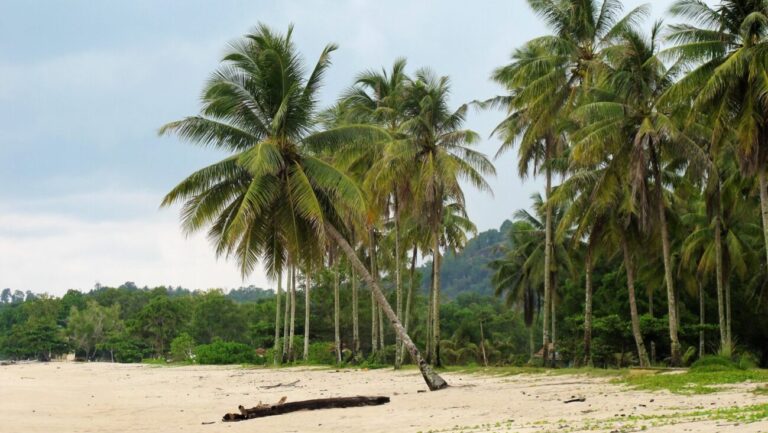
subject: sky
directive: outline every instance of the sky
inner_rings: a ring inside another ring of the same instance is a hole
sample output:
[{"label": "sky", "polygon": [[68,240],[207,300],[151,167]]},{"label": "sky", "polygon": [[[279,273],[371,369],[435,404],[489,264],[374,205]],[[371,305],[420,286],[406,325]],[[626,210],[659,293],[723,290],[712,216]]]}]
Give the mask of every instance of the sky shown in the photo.
[{"label": "sky", "polygon": [[[426,66],[452,80],[452,106],[497,95],[503,90],[488,79],[494,68],[506,64],[513,49],[548,31],[523,0],[486,0],[472,3],[459,0],[365,0],[227,0],[41,1],[0,1],[0,287],[61,295],[68,289],[89,290],[96,283],[115,286],[131,280],[140,286],[179,285],[190,289],[231,288],[252,284],[272,288],[261,269],[243,279],[232,261],[216,257],[204,234],[185,237],[179,228],[179,208],[158,208],[164,194],[192,171],[219,159],[225,154],[156,135],[162,124],[198,113],[201,87],[219,63],[227,45],[261,22],[283,32],[293,22],[294,40],[307,64],[314,64],[326,43],[338,43],[320,98],[329,106],[362,70],[389,67],[397,57],[407,57],[409,71]],[[517,209],[529,207],[531,194],[542,189],[540,180],[517,177],[514,151],[494,160],[499,175],[489,180],[495,194],[480,193],[467,187],[468,212],[480,230],[496,228]],[[493,157],[500,143],[489,135],[503,113],[473,111],[466,125],[483,136],[480,150]],[[671,1],[651,1],[654,18],[663,15]],[[627,11],[644,2],[632,0],[624,2]]]}]

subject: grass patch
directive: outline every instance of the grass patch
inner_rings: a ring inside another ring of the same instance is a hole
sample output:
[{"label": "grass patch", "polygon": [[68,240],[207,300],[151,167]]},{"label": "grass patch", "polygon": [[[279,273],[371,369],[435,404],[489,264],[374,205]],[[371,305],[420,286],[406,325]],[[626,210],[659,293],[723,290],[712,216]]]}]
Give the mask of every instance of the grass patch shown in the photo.
[{"label": "grass patch", "polygon": [[707,394],[716,392],[724,385],[748,382],[763,383],[768,383],[768,370],[750,369],[745,370],[713,368],[694,368],[684,373],[666,374],[631,375],[616,380],[613,382],[626,384],[635,389],[652,391],[665,390],[678,394],[688,395],[697,394]]},{"label": "grass patch", "polygon": [[624,369],[579,368],[564,368],[552,369],[540,367],[527,367],[501,366],[487,367],[476,365],[470,365],[468,366],[455,366],[445,367],[439,371],[443,372],[469,374],[478,374],[492,376],[512,376],[525,374],[556,375],[583,375],[591,377],[620,377],[628,374],[628,370]]}]

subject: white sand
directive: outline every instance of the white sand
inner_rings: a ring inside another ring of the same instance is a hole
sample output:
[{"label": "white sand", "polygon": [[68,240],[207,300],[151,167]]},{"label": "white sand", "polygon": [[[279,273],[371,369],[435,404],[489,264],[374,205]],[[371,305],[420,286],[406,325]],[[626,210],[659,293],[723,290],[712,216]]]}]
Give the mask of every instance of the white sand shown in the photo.
[{"label": "white sand", "polygon": [[[0,432],[17,433],[118,432],[333,432],[414,432],[434,430],[452,431],[458,427],[472,427],[463,431],[517,432],[580,431],[586,421],[607,419],[623,415],[650,415],[768,403],[768,397],[750,393],[756,385],[744,384],[714,394],[688,397],[661,392],[650,393],[627,390],[604,379],[570,376],[527,375],[503,377],[463,374],[445,374],[452,388],[438,392],[417,392],[426,389],[417,371],[394,372],[388,369],[371,371],[312,369],[245,369],[234,367],[161,367],[99,363],[31,363],[0,367]],[[384,406],[308,411],[233,423],[221,423],[223,413],[237,411],[237,405],[253,406],[260,402],[275,402],[284,395],[291,401],[310,398],[356,395],[388,395],[392,402]],[[737,426],[724,420],[683,422],[679,418],[674,425],[648,428],[654,432],[768,432],[768,419]],[[300,380],[296,386],[265,389],[260,387]],[[587,402],[563,404],[572,396],[586,396]],[[605,424],[595,431],[612,431]]]}]

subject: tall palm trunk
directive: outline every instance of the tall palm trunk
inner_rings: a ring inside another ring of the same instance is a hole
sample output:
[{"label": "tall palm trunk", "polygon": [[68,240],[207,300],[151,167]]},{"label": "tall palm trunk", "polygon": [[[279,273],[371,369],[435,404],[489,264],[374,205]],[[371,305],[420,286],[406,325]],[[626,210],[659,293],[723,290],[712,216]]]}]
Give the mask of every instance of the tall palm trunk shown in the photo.
[{"label": "tall palm trunk", "polygon": [[428,302],[426,326],[426,340],[425,344],[426,350],[426,358],[428,363],[433,363],[433,311],[434,289],[434,283],[436,264],[433,256],[431,271],[431,277],[428,295]]},{"label": "tall palm trunk", "polygon": [[584,365],[590,367],[592,366],[591,346],[592,334],[592,299],[593,295],[592,278],[592,259],[593,247],[590,238],[590,242],[587,248],[585,259],[585,305],[584,328]]},{"label": "tall palm trunk", "polygon": [[303,360],[306,361],[308,360],[309,350],[309,341],[310,319],[310,300],[311,278],[311,265],[308,265],[305,277],[306,284],[305,291],[305,310],[304,333],[304,341]]},{"label": "tall palm trunk", "polygon": [[339,263],[334,263],[334,337],[336,357],[337,364],[341,364],[342,359],[341,352],[340,327],[340,306],[339,283]]},{"label": "tall palm trunk", "polygon": [[290,318],[290,309],[292,304],[290,295],[291,289],[291,277],[290,266],[289,268],[286,277],[285,305],[284,309],[283,332],[282,357],[282,362],[284,363],[288,361],[289,322]]},{"label": "tall palm trunk", "polygon": [[705,347],[705,335],[704,331],[705,317],[705,303],[704,299],[703,286],[700,280],[697,280],[699,303],[699,323],[700,327],[699,334],[699,351],[698,355],[700,359],[704,355]]},{"label": "tall palm trunk", "polygon": [[289,339],[289,346],[288,355],[289,361],[295,360],[294,357],[294,346],[293,348],[295,333],[296,307],[296,269],[294,264],[291,268],[291,307],[290,322]]},{"label": "tall palm trunk", "polygon": [[[549,361],[550,325],[550,316],[552,299],[551,288],[551,275],[550,270],[551,266],[552,226],[551,228],[552,211],[549,200],[551,193],[552,174],[551,169],[548,165],[545,170],[546,172],[546,189],[545,218],[545,246],[544,269],[544,306],[543,321],[542,325],[543,329],[543,333],[542,337],[543,343],[543,355],[542,360],[545,367]],[[547,150],[551,146],[547,140]]]},{"label": "tall palm trunk", "polygon": [[432,342],[433,346],[434,365],[438,367],[442,365],[441,361],[440,352],[440,274],[441,256],[439,248],[440,243],[439,232],[439,227],[436,225],[433,232],[434,275],[433,280],[433,297],[432,328],[433,338]]},{"label": "tall palm trunk", "polygon": [[733,349],[732,324],[732,320],[731,297],[731,288],[730,283],[726,277],[724,283],[725,288],[726,312],[726,326],[727,330],[726,335],[726,339],[729,349]]},{"label": "tall palm trunk", "polygon": [[669,332],[671,351],[671,361],[672,366],[680,366],[682,361],[681,356],[681,349],[678,337],[678,333],[679,324],[677,298],[674,285],[670,241],[666,216],[666,212],[663,195],[662,182],[658,158],[654,150],[652,154],[652,164],[656,186],[656,195],[657,209],[661,233],[664,265],[665,281],[667,291]]},{"label": "tall palm trunk", "polygon": [[279,361],[280,351],[279,352],[280,335],[281,325],[280,327],[281,311],[282,281],[282,272],[280,271],[277,278],[276,304],[275,325],[274,350],[274,360],[273,358],[274,365],[278,365]]},{"label": "tall palm trunk", "polygon": [[727,334],[727,330],[724,293],[724,274],[722,248],[722,235],[720,209],[718,205],[717,214],[714,223],[716,270],[716,281],[718,308],[718,314],[720,333],[720,348],[725,349],[730,346]]},{"label": "tall palm trunk", "polygon": [[638,357],[641,367],[648,367],[650,364],[643,340],[640,328],[638,311],[636,301],[634,279],[634,264],[629,249],[625,235],[621,234],[621,241],[624,258],[624,262],[626,273],[630,308],[632,333],[636,343],[638,353]]},{"label": "tall palm trunk", "polygon": [[412,360],[419,368],[422,375],[430,390],[434,391],[445,388],[449,385],[433,370],[431,366],[424,361],[418,349],[409,336],[403,327],[400,321],[390,306],[377,282],[368,271],[363,264],[357,257],[353,249],[342,235],[331,225],[326,223],[325,227],[328,234],[342,250],[350,261],[352,265],[362,276],[373,292],[376,300],[391,323],[395,333],[399,335],[410,355]]},{"label": "tall palm trunk", "polygon": [[[374,355],[378,352],[378,324],[377,315],[378,309],[376,305],[375,296],[372,289],[371,291],[371,335],[372,343],[371,354]],[[370,242],[369,253],[370,265],[370,269],[374,279],[374,281],[378,282],[378,275],[376,271],[375,262],[376,247],[375,240],[375,233],[372,227],[369,232]]]},{"label": "tall palm trunk", "polygon": [[356,271],[352,267],[351,274],[352,307],[353,333],[353,359],[357,360],[360,354],[359,320],[358,292]]},{"label": "tall palm trunk", "polygon": [[761,213],[764,239],[764,244],[766,251],[766,257],[768,261],[768,182],[766,179],[766,174],[764,168],[758,168],[758,175]]},{"label": "tall palm trunk", "polygon": [[[411,306],[413,302],[413,295],[415,291],[415,269],[418,251],[417,249],[417,245],[414,244],[412,256],[411,265],[409,273],[409,286],[406,301],[404,324],[404,328],[406,332],[408,332],[411,313]],[[404,357],[405,348],[403,347],[401,341],[401,346],[400,350],[401,352],[400,356],[401,362]]]},{"label": "tall palm trunk", "polygon": [[[396,313],[399,319],[403,322],[403,309],[401,271],[401,258],[400,251],[399,204],[396,193],[394,199],[394,204],[395,256],[396,304]],[[401,339],[396,334],[395,349],[395,355],[394,368],[398,370],[401,366]]]},{"label": "tall palm trunk", "polygon": [[556,336],[556,307],[557,303],[555,298],[557,293],[557,282],[556,275],[553,271],[551,278],[551,344],[551,367],[555,368],[557,359]]}]

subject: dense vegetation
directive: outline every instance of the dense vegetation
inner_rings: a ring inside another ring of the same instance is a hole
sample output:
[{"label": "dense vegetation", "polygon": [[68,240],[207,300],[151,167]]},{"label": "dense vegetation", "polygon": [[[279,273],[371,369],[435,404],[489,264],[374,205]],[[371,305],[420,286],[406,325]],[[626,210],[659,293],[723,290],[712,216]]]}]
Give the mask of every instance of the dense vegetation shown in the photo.
[{"label": "dense vegetation", "polygon": [[[513,50],[511,61],[491,73],[505,93],[473,104],[482,109],[502,109],[506,116],[492,133],[503,141],[499,153],[517,150],[519,176],[544,176],[545,190],[533,196],[530,211],[519,209],[502,229],[478,235],[465,209],[464,187],[490,192],[486,177],[496,174],[490,159],[474,149],[481,136],[463,126],[470,104],[449,107],[450,80],[424,67],[408,74],[404,58],[382,71],[363,71],[332,107],[318,109],[317,93],[336,45],[328,45],[312,69],[306,68],[290,37],[263,25],[230,46],[221,66],[204,86],[201,113],[163,126],[160,132],[229,152],[227,157],[190,175],[164,197],[163,206],[181,204],[185,232],[206,230],[217,253],[235,259],[244,277],[261,265],[277,284],[276,297],[239,304],[216,292],[177,296],[161,291],[143,292],[141,302],[117,296],[111,301],[84,294],[81,304],[43,297],[23,303],[12,293],[3,313],[5,355],[45,357],[73,345],[86,355],[137,359],[148,354],[190,359],[198,349],[216,363],[227,357],[250,362],[241,344],[263,348],[263,362],[392,362],[399,368],[408,352],[432,390],[445,385],[429,364],[542,362],[546,364],[679,366],[715,350],[727,358],[739,352],[752,353],[768,365],[768,262],[768,0],[721,0],[714,7],[698,0],[678,0],[668,13],[676,23],[646,25],[648,5],[624,13],[619,0],[528,0],[529,5],[547,25],[549,33]],[[417,270],[418,258],[431,261]]]}]

